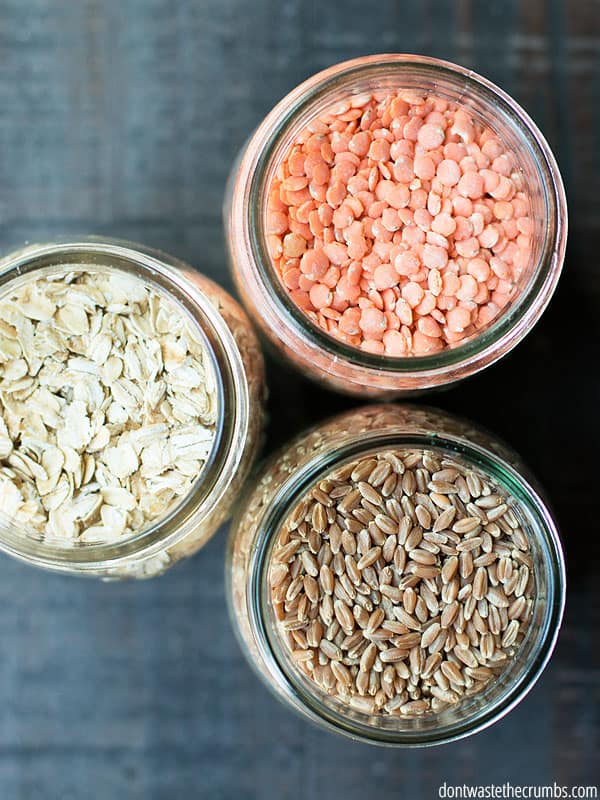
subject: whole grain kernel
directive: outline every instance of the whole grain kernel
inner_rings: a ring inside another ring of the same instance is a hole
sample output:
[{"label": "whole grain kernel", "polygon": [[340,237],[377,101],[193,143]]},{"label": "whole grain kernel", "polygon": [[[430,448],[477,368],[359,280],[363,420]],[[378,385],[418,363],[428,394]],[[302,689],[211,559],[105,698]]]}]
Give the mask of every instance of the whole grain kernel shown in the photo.
[{"label": "whole grain kernel", "polygon": [[430,95],[406,96],[404,92],[361,94],[361,106],[354,106],[354,95],[341,100],[311,121],[291,145],[271,183],[266,218],[267,245],[276,270],[294,303],[327,334],[371,354],[393,357],[427,356],[455,346],[491,324],[516,295],[521,277],[531,260],[533,223],[530,213],[531,199],[511,154],[497,137],[463,108]]},{"label": "whole grain kernel", "polygon": [[[295,668],[302,671],[318,688],[366,714],[415,716],[438,712],[483,689],[519,652],[535,600],[535,582],[528,541],[517,507],[503,489],[484,476],[429,451],[404,449],[363,457],[334,470],[298,501],[278,535],[268,573],[275,620]],[[382,491],[390,477],[396,477],[390,496]],[[490,510],[496,512],[494,521],[488,520]]]}]

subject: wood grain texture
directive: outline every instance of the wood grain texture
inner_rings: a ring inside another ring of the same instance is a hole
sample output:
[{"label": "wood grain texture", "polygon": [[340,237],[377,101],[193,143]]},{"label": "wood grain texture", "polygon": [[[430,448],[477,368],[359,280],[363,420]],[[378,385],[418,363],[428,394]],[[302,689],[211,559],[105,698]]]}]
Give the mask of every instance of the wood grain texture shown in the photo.
[{"label": "wood grain texture", "polygon": [[[0,798],[8,800],[74,800],[82,797],[157,800],[194,797],[244,800],[436,798],[439,783],[590,783],[598,780],[600,686],[597,483],[600,317],[600,4],[595,0],[505,0],[341,1],[275,0],[0,0],[0,248],[61,235],[97,233],[137,240],[181,256],[229,288],[221,225],[222,191],[233,156],[271,105],[306,76],[336,61],[375,51],[423,52],[461,62],[497,81],[525,106],[544,131],[562,167],[570,200],[571,232],[564,278],[547,314],[515,352],[486,373],[427,401],[465,415],[497,432],[521,452],[547,488],[563,531],[568,557],[570,585],[566,622],[553,663],[526,701],[506,719],[472,740],[423,752],[394,752],[351,743],[314,729],[279,705],[249,670],[229,628],[223,589],[224,530],[200,555],[154,583],[105,585],[44,574],[4,558],[0,559]],[[272,360],[268,368],[272,399],[268,450],[298,428],[354,403],[316,388]]]}]

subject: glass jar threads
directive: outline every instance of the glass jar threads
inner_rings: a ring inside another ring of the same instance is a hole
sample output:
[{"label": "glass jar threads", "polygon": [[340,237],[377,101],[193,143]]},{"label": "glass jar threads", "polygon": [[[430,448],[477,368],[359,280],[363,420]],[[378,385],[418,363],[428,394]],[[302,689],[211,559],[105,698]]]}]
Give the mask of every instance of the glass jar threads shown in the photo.
[{"label": "glass jar threads", "polygon": [[400,395],[453,383],[488,366],[515,346],[540,316],[555,289],[564,257],[567,213],[563,187],[554,158],[536,126],[510,97],[486,80],[458,66],[420,56],[379,55],[340,64],[314,76],[295,89],[274,108],[255,132],[231,177],[226,212],[230,256],[236,284],[247,309],[268,340],[306,374],[338,390],[363,396]]},{"label": "glass jar threads", "polygon": [[516,705],[535,683],[553,651],[564,607],[565,577],[561,547],[552,518],[517,456],[474,426],[432,409],[396,406],[371,406],[341,415],[295,439],[267,465],[231,528],[227,576],[232,617],[244,651],[254,668],[280,698],[303,715],[336,732],[374,743],[403,746],[425,746],[461,738],[489,726]]},{"label": "glass jar threads", "polygon": [[113,240],[86,240],[36,245],[6,256],[0,263],[0,371],[3,403],[0,424],[0,494],[2,498],[0,549],[25,561],[55,570],[107,577],[145,577],[155,575],[201,547],[224,520],[256,454],[261,432],[264,385],[262,357],[245,314],[225,291],[188,266],[164,255]]}]

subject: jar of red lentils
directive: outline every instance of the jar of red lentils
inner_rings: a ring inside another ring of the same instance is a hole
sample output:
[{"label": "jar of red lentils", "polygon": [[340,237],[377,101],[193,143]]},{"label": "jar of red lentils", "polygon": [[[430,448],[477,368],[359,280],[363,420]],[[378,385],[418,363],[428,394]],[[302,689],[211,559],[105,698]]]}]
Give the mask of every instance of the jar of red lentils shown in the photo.
[{"label": "jar of red lentils", "polygon": [[565,569],[561,546],[551,514],[518,456],[488,433],[467,422],[433,409],[389,404],[364,407],[332,419],[300,435],[267,463],[232,523],[226,574],[231,617],[242,647],[251,665],[279,699],[308,719],[332,731],[371,743],[409,747],[434,745],[462,738],[488,727],[516,706],[533,686],[551,657],[562,619],[565,597]]},{"label": "jar of red lentils", "polygon": [[358,395],[399,395],[449,384],[483,369],[512,349],[539,318],[556,287],[565,252],[567,217],[564,189],[554,157],[537,127],[515,101],[491,82],[457,65],[414,55],[376,55],[336,65],[308,79],[277,104],[254,133],[230,179],[226,209],[227,240],[235,282],[246,308],[267,339],[307,375],[336,389]]}]

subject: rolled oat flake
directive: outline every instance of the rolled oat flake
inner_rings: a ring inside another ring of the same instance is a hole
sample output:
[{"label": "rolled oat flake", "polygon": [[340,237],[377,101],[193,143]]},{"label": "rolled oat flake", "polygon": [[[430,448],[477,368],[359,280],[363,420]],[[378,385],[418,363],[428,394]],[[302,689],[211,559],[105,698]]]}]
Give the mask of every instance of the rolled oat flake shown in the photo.
[{"label": "rolled oat flake", "polygon": [[215,378],[208,349],[198,325],[171,299],[140,279],[115,271],[81,269],[36,277],[9,288],[0,298],[0,514],[35,536],[59,544],[86,542],[107,543],[131,536],[164,517],[187,494],[203,470],[215,441],[218,411]]}]

